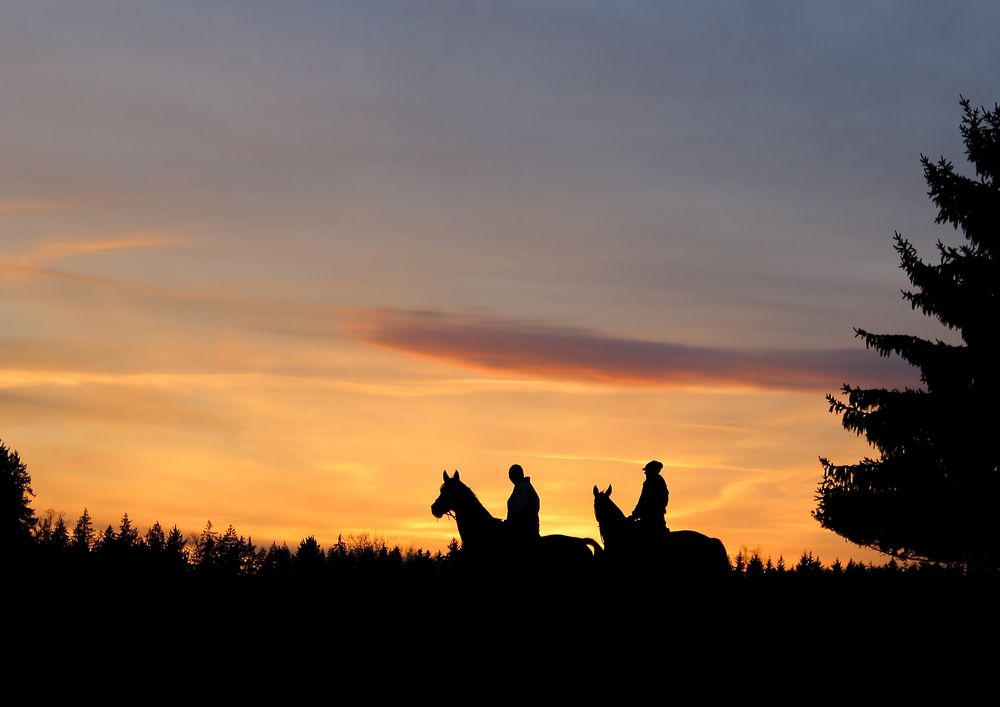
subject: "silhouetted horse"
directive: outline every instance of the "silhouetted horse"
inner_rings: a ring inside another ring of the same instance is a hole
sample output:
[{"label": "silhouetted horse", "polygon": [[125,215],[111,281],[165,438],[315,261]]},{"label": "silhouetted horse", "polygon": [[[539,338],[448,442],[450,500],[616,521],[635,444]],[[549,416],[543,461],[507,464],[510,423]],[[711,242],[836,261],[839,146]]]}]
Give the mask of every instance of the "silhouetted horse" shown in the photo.
[{"label": "silhouetted horse", "polygon": [[458,470],[450,478],[445,470],[439,496],[431,506],[431,513],[438,518],[450,513],[456,520],[464,551],[471,558],[488,562],[538,563],[539,567],[586,566],[602,553],[602,548],[594,539],[560,535],[545,535],[527,544],[516,544],[510,541],[504,530],[502,521],[492,516],[469,487],[460,480]]},{"label": "silhouetted horse", "polygon": [[593,489],[595,514],[605,546],[606,558],[609,562],[638,567],[665,571],[677,577],[690,577],[694,578],[726,575],[730,570],[729,560],[723,542],[692,530],[667,531],[661,536],[653,538],[643,537],[637,523],[630,520],[611,498],[612,486],[601,492],[595,484]]}]

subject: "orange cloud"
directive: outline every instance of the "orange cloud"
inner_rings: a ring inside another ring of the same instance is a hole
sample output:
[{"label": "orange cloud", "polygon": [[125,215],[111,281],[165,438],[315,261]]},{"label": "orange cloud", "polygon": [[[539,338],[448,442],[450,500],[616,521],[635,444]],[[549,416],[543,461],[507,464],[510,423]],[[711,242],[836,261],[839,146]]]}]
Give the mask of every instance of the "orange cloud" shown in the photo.
[{"label": "orange cloud", "polygon": [[455,363],[462,366],[514,374],[593,382],[670,386],[729,386],[794,390],[803,389],[832,390],[849,380],[852,384],[900,387],[918,384],[911,368],[898,360],[882,358],[860,347],[848,349],[805,350],[746,350],[697,347],[682,344],[610,337],[584,329],[493,319],[466,319],[439,312],[384,309],[358,313],[348,324],[348,330],[356,339],[377,346]]},{"label": "orange cloud", "polygon": [[81,256],[99,252],[140,248],[163,247],[186,243],[186,239],[175,238],[157,234],[139,234],[129,237],[91,241],[52,241],[39,243],[34,249],[10,258],[9,262],[26,268],[39,267],[52,261]]}]

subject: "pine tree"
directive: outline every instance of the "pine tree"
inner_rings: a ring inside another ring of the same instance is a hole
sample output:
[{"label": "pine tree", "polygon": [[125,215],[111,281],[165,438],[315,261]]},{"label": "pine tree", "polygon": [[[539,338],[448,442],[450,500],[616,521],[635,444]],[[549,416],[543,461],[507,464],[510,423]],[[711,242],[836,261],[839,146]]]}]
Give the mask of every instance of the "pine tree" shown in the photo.
[{"label": "pine tree", "polygon": [[285,543],[280,546],[273,542],[263,559],[261,567],[261,572],[267,576],[285,576],[289,571],[292,564],[292,558],[290,550]]},{"label": "pine tree", "polygon": [[17,451],[10,449],[0,441],[0,525],[0,547],[15,547],[27,545],[31,542],[33,530],[37,521],[30,503],[34,493],[31,487],[31,479],[26,465],[21,459]]},{"label": "pine tree", "polygon": [[84,554],[89,552],[94,542],[94,531],[91,517],[86,507],[78,520],[74,528],[72,535],[72,547],[77,551]]},{"label": "pine tree", "polygon": [[194,540],[193,561],[196,568],[203,572],[213,572],[216,568],[218,563],[216,550],[218,542],[218,533],[214,532],[212,522],[208,521],[200,536]]},{"label": "pine tree", "polygon": [[821,561],[818,555],[814,556],[813,551],[803,551],[803,552],[794,570],[798,576],[809,576],[821,574],[823,570]]},{"label": "pine tree", "polygon": [[157,520],[148,530],[145,537],[145,545],[150,555],[157,557],[163,554],[166,546],[166,536],[160,523]]},{"label": "pine tree", "polygon": [[116,547],[117,537],[113,527],[109,524],[100,535],[94,545],[94,551],[99,554],[102,558],[106,559],[113,555]]},{"label": "pine tree", "polygon": [[168,566],[175,571],[180,572],[188,568],[189,554],[186,548],[187,542],[183,534],[175,524],[167,535],[164,551],[164,559]]},{"label": "pine tree", "polygon": [[118,544],[123,551],[127,552],[132,550],[141,545],[141,540],[138,529],[132,525],[131,520],[126,512],[122,518],[117,536]]},{"label": "pine tree", "polygon": [[53,548],[59,551],[63,551],[69,549],[70,545],[70,538],[69,531],[64,519],[64,515],[60,513],[55,524],[50,541]]},{"label": "pine tree", "polygon": [[824,472],[814,516],[824,526],[854,542],[905,559],[950,563],[972,569],[996,570],[1000,565],[1000,539],[995,516],[1000,497],[1000,450],[992,437],[1000,427],[997,405],[1000,392],[1000,324],[998,251],[1000,247],[1000,104],[989,110],[974,107],[963,97],[961,132],[976,177],[961,176],[944,157],[935,162],[921,156],[929,196],[938,208],[937,224],[949,224],[964,234],[965,243],[955,247],[937,242],[938,264],[923,263],[912,244],[897,232],[894,245],[913,289],[903,293],[905,301],[958,334],[961,342],[932,341],[901,334],[874,334],[858,328],[857,335],[882,356],[897,355],[919,369],[923,387],[902,389],[843,387],[846,402],[829,395],[830,411],[841,415],[844,428],[866,437],[879,456],[840,466],[821,457]]},{"label": "pine tree", "polygon": [[230,576],[246,576],[254,574],[257,568],[256,557],[256,548],[250,538],[245,538],[237,533],[234,527],[230,524],[225,532],[217,538],[215,549],[216,563],[217,568],[223,573]]},{"label": "pine tree", "polygon": [[325,565],[326,555],[314,536],[310,535],[301,541],[295,554],[293,561],[293,568],[300,574],[316,575]]}]

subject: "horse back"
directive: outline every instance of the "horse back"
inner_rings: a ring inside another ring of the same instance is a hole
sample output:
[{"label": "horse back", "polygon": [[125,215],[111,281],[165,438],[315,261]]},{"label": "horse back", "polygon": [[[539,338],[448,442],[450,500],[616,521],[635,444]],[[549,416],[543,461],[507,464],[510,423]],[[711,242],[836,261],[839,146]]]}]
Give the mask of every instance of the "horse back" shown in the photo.
[{"label": "horse back", "polygon": [[552,560],[558,562],[585,562],[591,560],[602,551],[600,545],[592,539],[555,534],[540,537],[538,543],[538,550],[543,559]]},{"label": "horse back", "polygon": [[669,531],[667,535],[667,544],[673,562],[687,568],[694,573],[700,575],[722,575],[728,573],[730,569],[728,554],[721,540],[692,530]]}]

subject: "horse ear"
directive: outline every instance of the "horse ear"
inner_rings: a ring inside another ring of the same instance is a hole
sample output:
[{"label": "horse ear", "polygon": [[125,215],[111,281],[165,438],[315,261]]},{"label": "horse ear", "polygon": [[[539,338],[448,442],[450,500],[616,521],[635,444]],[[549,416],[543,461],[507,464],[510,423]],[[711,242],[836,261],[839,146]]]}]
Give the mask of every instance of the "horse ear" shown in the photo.
[{"label": "horse ear", "polygon": [[593,488],[593,493],[595,497],[598,496],[599,492],[597,485],[595,484]]},{"label": "horse ear", "polygon": [[459,472],[460,471],[456,470],[453,477],[455,480],[459,480]]},{"label": "horse ear", "polygon": [[610,483],[606,491],[606,494],[610,497],[612,490],[612,486]]},{"label": "horse ear", "polygon": [[446,470],[444,470],[443,473],[443,479],[446,481],[450,480]]}]

